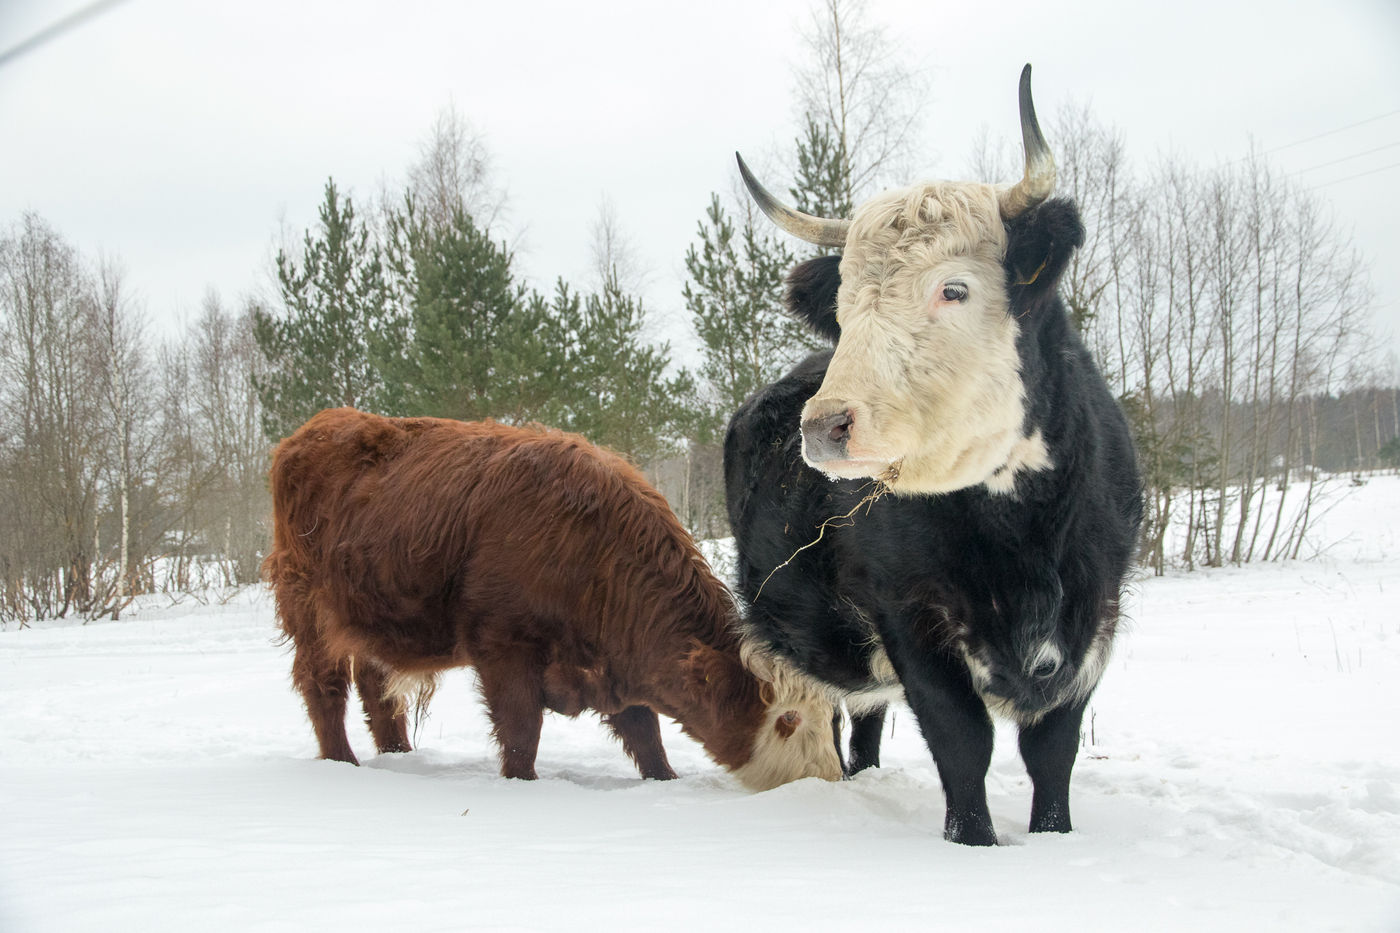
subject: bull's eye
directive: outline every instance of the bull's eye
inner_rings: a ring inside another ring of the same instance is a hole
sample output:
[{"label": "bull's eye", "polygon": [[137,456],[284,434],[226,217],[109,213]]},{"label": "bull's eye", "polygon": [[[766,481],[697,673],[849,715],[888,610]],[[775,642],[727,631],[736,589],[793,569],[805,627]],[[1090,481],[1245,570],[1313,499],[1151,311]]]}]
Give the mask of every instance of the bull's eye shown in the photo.
[{"label": "bull's eye", "polygon": [[968,297],[968,288],[963,282],[953,281],[944,284],[941,293],[942,300],[950,302],[964,302]]}]

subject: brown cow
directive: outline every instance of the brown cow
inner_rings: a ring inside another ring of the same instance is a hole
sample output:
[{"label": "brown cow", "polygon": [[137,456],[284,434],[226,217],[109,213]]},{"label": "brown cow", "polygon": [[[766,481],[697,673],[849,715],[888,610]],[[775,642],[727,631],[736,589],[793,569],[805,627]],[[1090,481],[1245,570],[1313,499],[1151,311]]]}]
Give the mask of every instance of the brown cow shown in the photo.
[{"label": "brown cow", "polygon": [[550,430],[427,418],[398,419],[339,409],[320,412],[277,447],[271,471],[276,540],[263,569],[274,590],[282,629],[295,646],[292,678],[304,700],[324,758],[356,763],[343,724],[350,680],[356,683],[379,752],[409,751],[404,700],[407,685],[431,681],[443,669],[474,666],[500,748],[502,775],[532,780],[544,708],[574,717],[588,707],[600,713],[645,778],[674,778],[660,739],[658,712],[668,715],[749,788],[764,789],[806,776],[839,779],[829,701],[808,679],[741,640],[735,604],[657,491],[625,460],[576,436]]}]

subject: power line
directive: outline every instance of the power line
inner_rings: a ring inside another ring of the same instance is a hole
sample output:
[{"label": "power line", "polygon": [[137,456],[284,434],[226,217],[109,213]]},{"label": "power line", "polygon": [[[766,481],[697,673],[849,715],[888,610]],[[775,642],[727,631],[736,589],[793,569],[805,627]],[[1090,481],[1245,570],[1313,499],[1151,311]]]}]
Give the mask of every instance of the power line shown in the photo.
[{"label": "power line", "polygon": [[1400,145],[1400,140],[1368,150],[1339,158],[1303,169],[1297,171],[1291,174],[1296,176],[1321,168],[1330,166],[1392,148]]},{"label": "power line", "polygon": [[1,67],[48,42],[88,20],[126,1],[124,0],[98,0],[76,11],[7,50],[0,52],[0,67]]},{"label": "power line", "polygon": [[1330,130],[1267,150],[1262,154],[1266,155],[1307,143],[1332,135],[1399,114],[1400,109],[1370,117],[1335,129]]},{"label": "power line", "polygon": [[1309,190],[1315,191],[1328,186],[1400,167],[1400,161],[1389,165],[1380,167],[1323,183],[1315,186]]}]

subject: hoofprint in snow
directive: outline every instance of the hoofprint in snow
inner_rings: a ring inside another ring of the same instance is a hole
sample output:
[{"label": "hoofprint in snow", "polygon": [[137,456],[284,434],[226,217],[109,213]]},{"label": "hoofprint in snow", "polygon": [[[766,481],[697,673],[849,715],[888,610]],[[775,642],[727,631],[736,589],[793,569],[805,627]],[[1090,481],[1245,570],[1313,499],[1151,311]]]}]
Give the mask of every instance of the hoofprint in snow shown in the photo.
[{"label": "hoofprint in snow", "polygon": [[351,731],[363,768],[315,760],[316,744],[288,677],[290,653],[277,645],[270,598],[254,589],[223,605],[150,606],[108,623],[59,622],[0,632],[0,931],[415,929],[430,930],[997,929],[1400,930],[1400,533],[1400,477],[1381,476],[1350,492],[1320,519],[1315,540],[1329,544],[1317,560],[1139,579],[1127,607],[1130,621],[1092,706],[1072,789],[1076,832],[1062,837],[1026,833],[1031,792],[1010,731],[1002,731],[987,788],[1002,847],[976,851],[941,840],[943,796],[928,752],[908,711],[897,710],[887,728],[882,768],[838,785],[810,780],[750,795],[674,728],[666,739],[679,782],[644,782],[594,716],[548,718],[535,783],[503,780],[469,671],[446,678],[410,754],[375,757],[365,730]]}]

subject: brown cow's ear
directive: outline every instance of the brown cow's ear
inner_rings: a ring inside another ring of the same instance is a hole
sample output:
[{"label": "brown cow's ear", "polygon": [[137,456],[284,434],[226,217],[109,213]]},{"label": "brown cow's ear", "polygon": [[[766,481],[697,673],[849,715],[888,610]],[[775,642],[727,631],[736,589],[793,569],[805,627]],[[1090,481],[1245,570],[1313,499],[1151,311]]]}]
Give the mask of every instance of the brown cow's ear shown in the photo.
[{"label": "brown cow's ear", "polygon": [[695,639],[691,639],[689,648],[684,658],[683,665],[687,678],[692,681],[703,681],[706,670],[707,655],[710,649]]},{"label": "brown cow's ear", "polygon": [[716,650],[694,640],[684,662],[686,679],[689,686],[700,692],[713,692],[722,677],[722,657]]},{"label": "brown cow's ear", "polygon": [[739,701],[739,691],[752,680],[743,669],[738,660],[711,647],[695,642],[688,653],[685,662],[687,684],[698,697],[707,698],[717,714],[734,707]]}]

